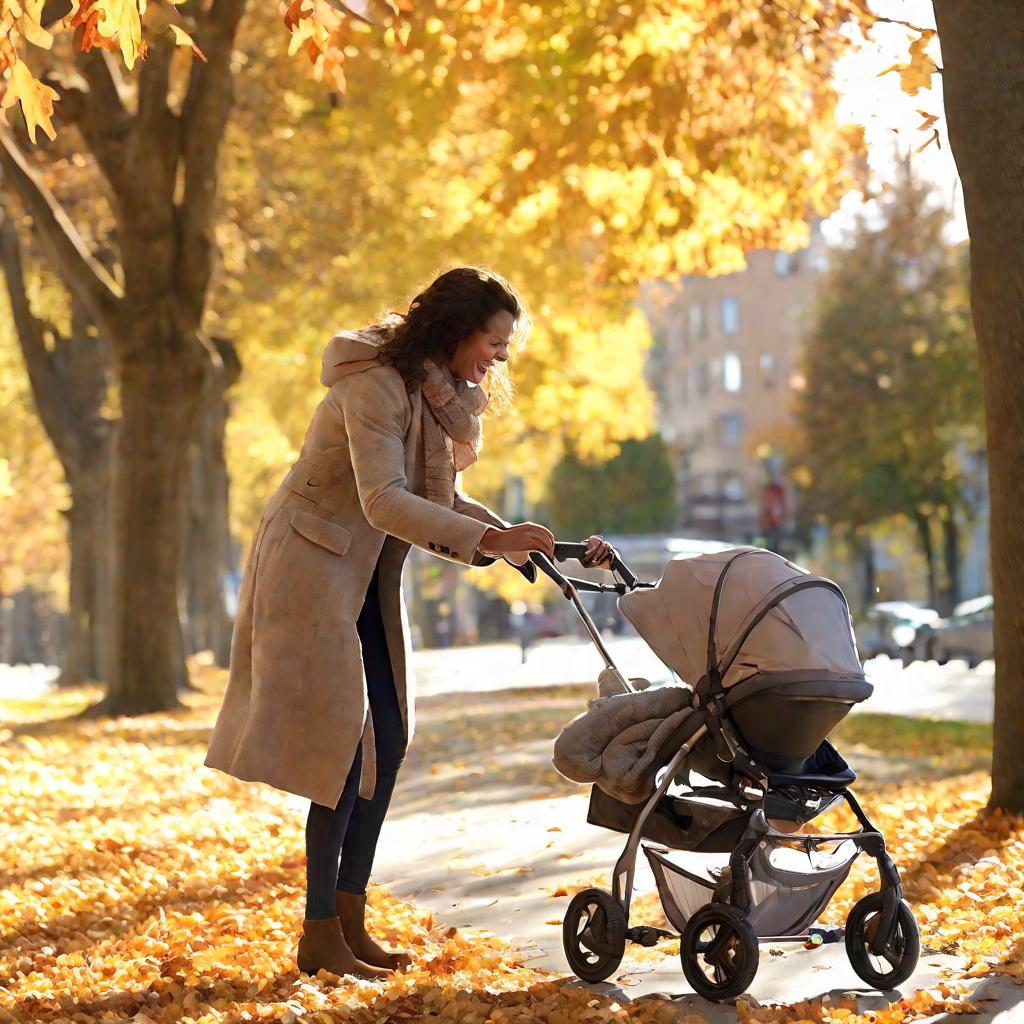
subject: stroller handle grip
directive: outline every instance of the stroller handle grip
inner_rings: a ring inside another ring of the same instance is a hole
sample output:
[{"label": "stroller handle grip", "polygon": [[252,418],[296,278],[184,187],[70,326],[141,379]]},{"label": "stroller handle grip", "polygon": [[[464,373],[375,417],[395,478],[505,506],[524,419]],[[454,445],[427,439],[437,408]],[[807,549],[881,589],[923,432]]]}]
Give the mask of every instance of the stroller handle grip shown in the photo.
[{"label": "stroller handle grip", "polygon": [[[588,547],[587,542],[556,542],[554,548],[554,560],[559,561],[564,561],[568,559],[575,559],[582,563]],[[636,589],[638,582],[637,578],[613,549],[613,559],[610,567],[612,571],[617,572],[629,589]]]},{"label": "stroller handle grip", "polygon": [[566,542],[556,541],[554,547],[554,559],[557,561],[564,561],[570,559],[582,560],[587,550],[587,542]]}]

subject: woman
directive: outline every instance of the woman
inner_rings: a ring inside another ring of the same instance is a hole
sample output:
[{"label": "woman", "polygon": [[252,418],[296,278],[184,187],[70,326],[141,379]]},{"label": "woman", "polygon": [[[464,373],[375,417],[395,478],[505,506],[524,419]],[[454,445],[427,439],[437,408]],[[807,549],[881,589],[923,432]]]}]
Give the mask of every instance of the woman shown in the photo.
[{"label": "woman", "polygon": [[[520,298],[499,275],[468,266],[446,272],[414,299],[405,315],[393,314],[363,331],[338,333],[326,347],[320,380],[329,390],[315,412],[298,458],[264,511],[245,569],[232,644],[229,681],[204,764],[240,779],[263,782],[311,800],[306,826],[307,884],[305,917],[297,955],[299,970],[376,978],[409,962],[407,955],[383,950],[364,930],[366,890],[379,833],[414,722],[413,693],[406,679],[410,650],[401,586],[402,567],[411,544],[461,564],[488,565],[501,555],[533,579],[530,551],[553,555],[553,535],[537,523],[510,524],[456,490],[457,474],[475,461],[481,442],[481,413],[507,403],[511,391],[505,367],[514,335],[528,330],[529,317]],[[597,535],[589,539],[588,565],[604,564],[613,552]]]}]

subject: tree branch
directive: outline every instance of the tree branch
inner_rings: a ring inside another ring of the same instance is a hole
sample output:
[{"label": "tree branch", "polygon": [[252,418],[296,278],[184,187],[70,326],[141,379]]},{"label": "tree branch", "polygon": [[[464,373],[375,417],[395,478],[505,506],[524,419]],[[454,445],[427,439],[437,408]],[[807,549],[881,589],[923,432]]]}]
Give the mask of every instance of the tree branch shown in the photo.
[{"label": "tree branch", "polygon": [[231,53],[246,0],[212,0],[210,7],[201,17],[195,41],[207,58],[206,64],[193,60],[189,84],[181,112],[185,174],[184,195],[179,213],[181,242],[177,272],[180,293],[195,323],[201,315],[201,303],[212,272],[212,247],[210,231],[217,188],[216,167],[225,128],[233,103]]},{"label": "tree branch", "polygon": [[0,128],[0,160],[8,185],[15,189],[34,222],[41,242],[48,250],[54,266],[60,273],[68,288],[77,295],[90,311],[96,324],[112,339],[119,336],[122,292],[117,283],[91,254],[71,220],[44,183],[39,180],[8,130]]},{"label": "tree branch", "polygon": [[927,30],[925,27],[917,25],[907,21],[903,20],[880,16],[875,16],[873,20],[873,24],[881,23],[897,25],[921,33]]},{"label": "tree branch", "polygon": [[76,65],[89,84],[97,114],[109,121],[118,128],[123,130],[130,126],[131,114],[128,105],[128,92],[115,63],[115,59],[110,52],[102,48],[95,48],[87,52],[75,51],[75,61]]},{"label": "tree branch", "polygon": [[45,342],[45,333],[48,328],[58,337],[51,324],[35,315],[30,307],[26,292],[20,242],[15,225],[0,202],[0,265],[3,271],[16,331],[26,367],[36,407],[41,421],[62,463],[66,475],[69,479],[77,460],[78,440],[74,415],[69,405],[63,383]]},{"label": "tree branch", "polygon": [[119,83],[111,54],[104,49],[96,48],[88,53],[76,52],[75,63],[88,85],[84,106],[84,115],[79,123],[83,136],[95,156],[115,195],[120,196],[131,183],[127,175],[128,157],[126,146],[132,127],[133,119],[126,105],[124,91]]},{"label": "tree branch", "polygon": [[68,83],[63,76],[52,73],[42,79],[44,83],[57,91],[59,95],[59,105],[56,110],[62,121],[75,125],[79,130],[89,150],[95,158],[100,169],[110,186],[110,195],[116,203],[127,186],[124,159],[124,134],[112,134],[109,124],[97,118],[96,104],[92,100],[91,89],[83,89]]},{"label": "tree branch", "polygon": [[[128,248],[141,247],[136,256],[145,258],[145,249],[153,243],[150,232],[155,232],[169,246],[165,263],[162,253],[159,262],[170,273],[174,272],[175,226],[175,197],[177,170],[181,154],[180,120],[169,105],[170,70],[174,48],[165,34],[149,43],[148,55],[138,72],[138,108],[132,129],[129,161],[131,218],[136,230],[130,230],[126,223],[122,237],[123,259],[129,259]],[[147,237],[138,236],[137,229],[142,224],[147,225]]]},{"label": "tree branch", "polygon": [[164,155],[170,150],[178,152],[176,118],[168,103],[171,63],[175,46],[162,38],[149,43],[147,58],[140,69],[138,80],[138,110],[135,120],[134,130],[136,142],[135,162],[145,158],[140,150],[156,145]]}]

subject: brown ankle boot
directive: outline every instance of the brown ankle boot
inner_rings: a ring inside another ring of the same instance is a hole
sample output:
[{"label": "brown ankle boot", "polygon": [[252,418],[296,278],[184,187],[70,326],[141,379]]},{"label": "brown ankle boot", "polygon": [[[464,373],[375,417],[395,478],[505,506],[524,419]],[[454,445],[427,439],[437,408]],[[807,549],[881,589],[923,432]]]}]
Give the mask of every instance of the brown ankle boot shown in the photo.
[{"label": "brown ankle boot", "polygon": [[376,943],[365,930],[366,894],[358,895],[335,890],[335,903],[344,936],[354,955],[367,964],[392,970],[402,969],[410,965],[411,959],[407,953],[386,950]]},{"label": "brown ankle boot", "polygon": [[303,919],[303,933],[298,943],[297,964],[300,971],[314,976],[321,968],[341,977],[348,975],[373,980],[386,977],[389,972],[359,960],[347,945],[338,916],[326,919]]}]

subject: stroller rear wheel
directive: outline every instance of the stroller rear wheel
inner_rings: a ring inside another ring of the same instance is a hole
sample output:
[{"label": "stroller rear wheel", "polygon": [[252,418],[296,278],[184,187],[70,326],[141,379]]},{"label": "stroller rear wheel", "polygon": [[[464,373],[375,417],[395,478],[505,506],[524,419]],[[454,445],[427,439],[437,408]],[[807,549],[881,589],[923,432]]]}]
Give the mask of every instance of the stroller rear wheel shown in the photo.
[{"label": "stroller rear wheel", "polygon": [[689,919],[682,934],[680,950],[682,969],[687,980],[696,993],[711,1001],[722,1001],[739,995],[747,989],[755,976],[758,968],[759,950],[756,934],[744,914],[730,904],[710,903],[701,908]]},{"label": "stroller rear wheel", "polygon": [[621,906],[609,892],[600,889],[592,888],[581,891],[572,899],[563,922],[563,946],[570,967],[580,979],[590,982],[602,982],[618,968],[624,954],[625,944],[626,918]]},{"label": "stroller rear wheel", "polygon": [[882,891],[868,894],[854,905],[847,919],[845,940],[847,952],[851,965],[860,978],[877,989],[890,990],[909,979],[917,966],[920,953],[920,941],[917,923],[907,903],[901,899],[897,909],[896,928],[890,945],[880,956],[871,952],[871,945],[880,922],[884,899]]}]

